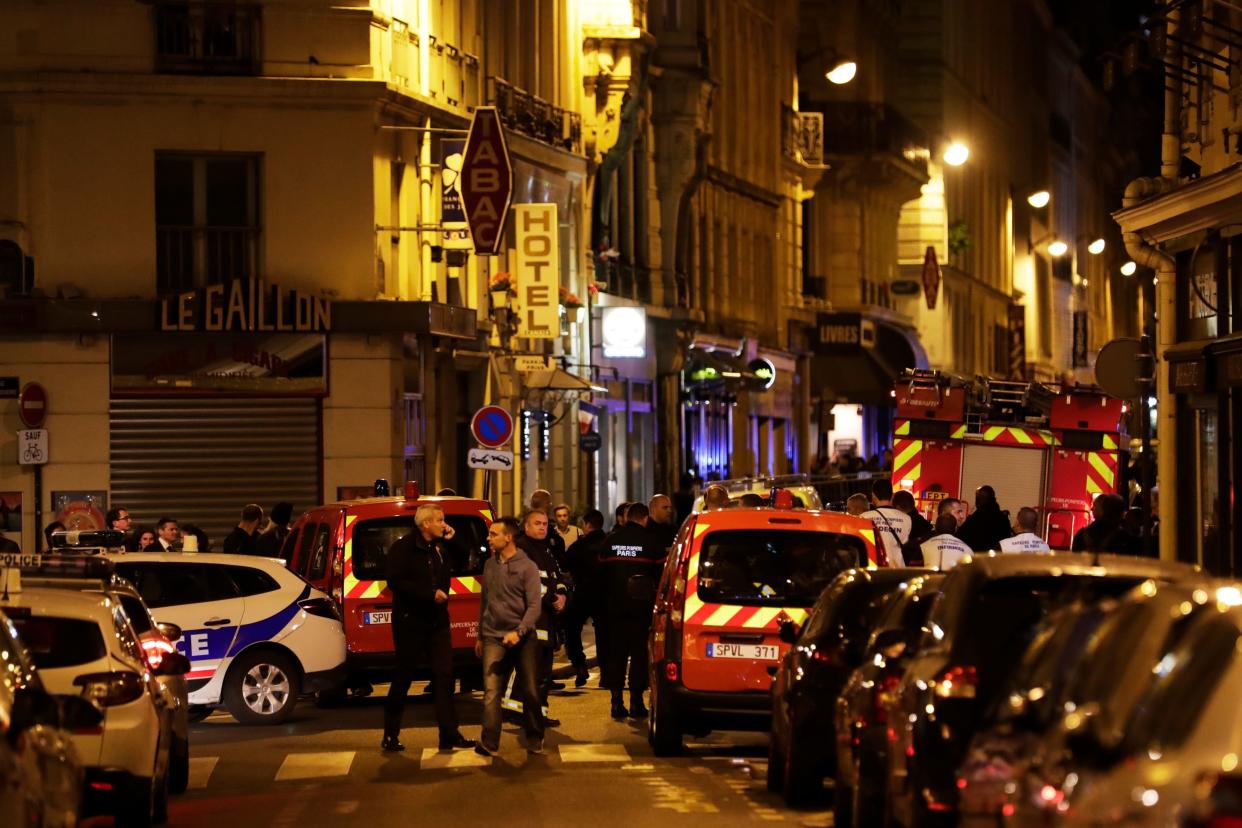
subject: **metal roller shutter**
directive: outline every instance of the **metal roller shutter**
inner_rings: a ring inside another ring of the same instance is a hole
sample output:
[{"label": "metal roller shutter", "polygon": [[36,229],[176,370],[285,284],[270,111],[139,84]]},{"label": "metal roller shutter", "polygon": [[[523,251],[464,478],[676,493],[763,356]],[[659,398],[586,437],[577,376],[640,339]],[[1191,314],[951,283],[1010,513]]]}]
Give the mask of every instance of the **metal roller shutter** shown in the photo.
[{"label": "metal roller shutter", "polygon": [[1042,509],[1047,450],[1005,446],[967,445],[964,450],[960,495],[973,507],[975,489],[982,485],[991,485],[995,491],[1000,508],[1009,512],[1011,520],[1016,518],[1018,509],[1027,506]]},{"label": "metal roller shutter", "polygon": [[267,511],[278,501],[292,502],[296,514],[321,502],[319,401],[315,399],[246,399],[155,398],[151,399],[113,399],[110,407],[111,504],[128,508],[138,524],[152,527],[161,516],[170,516],[184,524],[196,524],[207,532],[213,549],[218,551],[225,536],[237,524],[242,506],[255,501]]}]

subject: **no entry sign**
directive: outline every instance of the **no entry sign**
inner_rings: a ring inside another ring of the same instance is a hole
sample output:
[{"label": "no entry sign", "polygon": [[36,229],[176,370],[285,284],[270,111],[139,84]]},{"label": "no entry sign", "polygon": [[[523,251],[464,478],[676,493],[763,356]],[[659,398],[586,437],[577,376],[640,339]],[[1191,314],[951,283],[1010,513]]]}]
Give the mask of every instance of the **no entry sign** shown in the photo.
[{"label": "no entry sign", "polygon": [[498,406],[484,406],[474,413],[471,423],[471,430],[474,437],[480,444],[489,448],[497,448],[509,441],[513,433],[513,420],[508,411]]},{"label": "no entry sign", "polygon": [[495,107],[477,107],[466,142],[462,164],[460,192],[476,253],[480,255],[495,255],[500,247],[503,227],[508,211],[512,188],[512,169],[499,115]]},{"label": "no entry sign", "polygon": [[20,392],[18,411],[20,419],[27,428],[34,429],[40,428],[45,421],[47,410],[47,393],[43,386],[33,382],[25,385]]}]

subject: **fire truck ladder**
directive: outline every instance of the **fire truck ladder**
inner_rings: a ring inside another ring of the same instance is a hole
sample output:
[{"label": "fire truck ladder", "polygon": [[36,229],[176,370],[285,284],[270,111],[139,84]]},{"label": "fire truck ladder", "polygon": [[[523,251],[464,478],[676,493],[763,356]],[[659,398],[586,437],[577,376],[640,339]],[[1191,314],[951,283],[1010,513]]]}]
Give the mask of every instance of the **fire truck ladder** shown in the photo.
[{"label": "fire truck ladder", "polygon": [[1007,422],[1019,422],[1023,420],[1026,406],[1026,398],[1030,383],[993,380],[988,382],[988,407],[990,411],[989,417],[994,421]]}]

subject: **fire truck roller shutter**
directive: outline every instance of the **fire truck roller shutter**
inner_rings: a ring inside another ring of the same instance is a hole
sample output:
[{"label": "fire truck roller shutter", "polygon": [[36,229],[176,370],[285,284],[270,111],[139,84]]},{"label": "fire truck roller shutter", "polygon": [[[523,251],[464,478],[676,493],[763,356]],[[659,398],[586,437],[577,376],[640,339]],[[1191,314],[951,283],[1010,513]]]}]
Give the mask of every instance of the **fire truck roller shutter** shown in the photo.
[{"label": "fire truck roller shutter", "polygon": [[974,445],[964,446],[960,495],[973,509],[975,489],[982,485],[991,485],[995,491],[1000,508],[1009,512],[1012,521],[1020,508],[1028,506],[1038,509],[1043,507],[1048,453],[1046,449],[1008,446]]}]

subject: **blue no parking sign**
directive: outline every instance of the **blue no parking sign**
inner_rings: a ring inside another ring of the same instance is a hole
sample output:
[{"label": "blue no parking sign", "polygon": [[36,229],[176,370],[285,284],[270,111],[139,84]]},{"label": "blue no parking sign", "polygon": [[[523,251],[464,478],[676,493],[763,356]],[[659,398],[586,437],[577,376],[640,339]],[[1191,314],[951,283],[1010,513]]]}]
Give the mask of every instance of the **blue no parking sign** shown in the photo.
[{"label": "blue no parking sign", "polygon": [[509,441],[513,433],[513,419],[507,410],[498,406],[490,405],[480,408],[474,415],[471,422],[471,430],[474,437],[481,445],[490,448],[498,448]]}]

